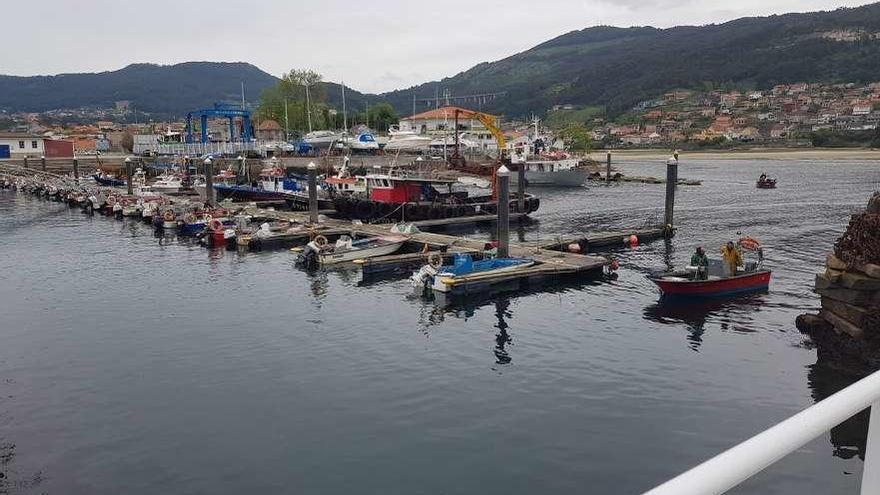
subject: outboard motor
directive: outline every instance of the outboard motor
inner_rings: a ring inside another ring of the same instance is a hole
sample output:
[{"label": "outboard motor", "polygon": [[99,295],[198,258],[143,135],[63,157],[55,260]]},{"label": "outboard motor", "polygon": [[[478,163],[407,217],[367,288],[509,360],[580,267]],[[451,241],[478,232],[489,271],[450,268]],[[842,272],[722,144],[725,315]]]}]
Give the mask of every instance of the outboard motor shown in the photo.
[{"label": "outboard motor", "polygon": [[319,258],[320,248],[313,240],[306,244],[297,261],[297,263],[310,270],[318,267],[319,263]]}]

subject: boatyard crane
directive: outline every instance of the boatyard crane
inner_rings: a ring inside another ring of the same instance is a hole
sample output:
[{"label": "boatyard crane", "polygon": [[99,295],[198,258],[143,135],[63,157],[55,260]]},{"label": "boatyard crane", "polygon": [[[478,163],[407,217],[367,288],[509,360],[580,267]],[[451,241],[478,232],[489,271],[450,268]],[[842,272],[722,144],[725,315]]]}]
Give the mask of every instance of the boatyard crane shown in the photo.
[{"label": "boatyard crane", "polygon": [[453,156],[448,159],[453,166],[460,166],[464,165],[464,157],[460,154],[459,127],[459,117],[462,116],[466,118],[476,119],[494,136],[499,152],[499,159],[503,160],[506,155],[506,139],[501,130],[497,127],[495,118],[493,116],[480,112],[456,108],[455,113],[455,148]]},{"label": "boatyard crane", "polygon": [[201,133],[201,137],[200,142],[204,144],[208,142],[207,122],[209,117],[214,117],[227,118],[229,123],[230,140],[234,140],[235,132],[234,118],[241,118],[241,125],[240,140],[243,142],[249,142],[252,137],[252,129],[251,112],[243,108],[238,108],[232,105],[216,103],[213,108],[203,109],[193,112],[187,113],[186,132],[186,143],[193,143],[193,115],[199,115],[200,119]]}]

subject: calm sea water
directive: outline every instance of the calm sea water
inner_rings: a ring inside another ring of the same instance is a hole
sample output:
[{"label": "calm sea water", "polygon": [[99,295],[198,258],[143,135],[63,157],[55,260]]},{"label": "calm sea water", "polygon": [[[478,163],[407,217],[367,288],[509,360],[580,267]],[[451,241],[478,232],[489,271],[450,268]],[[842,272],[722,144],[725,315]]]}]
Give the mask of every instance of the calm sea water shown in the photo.
[{"label": "calm sea water", "polygon": [[[618,281],[557,287],[550,291],[490,296],[445,308],[410,296],[407,280],[391,280],[362,286],[358,271],[303,272],[287,251],[242,254],[208,250],[171,238],[156,238],[146,224],[87,217],[65,206],[0,191],[0,474],[0,493],[100,494],[105,493],[301,493],[428,494],[639,493],[821,399],[852,379],[821,364],[794,326],[794,316],[819,305],[810,288],[813,275],[851,215],[879,185],[880,165],[850,162],[694,162],[683,159],[680,174],[705,185],[678,189],[676,239],[618,251],[622,266]],[[643,276],[648,270],[686,262],[696,244],[713,253],[740,230],[764,241],[774,276],[770,293],[718,304],[686,308],[658,305],[658,293]],[[637,225],[662,214],[664,185],[624,184],[578,190],[541,191],[543,207],[519,234],[524,239]],[[738,489],[735,494],[855,493],[859,483],[865,424],[864,416],[825,435]],[[626,173],[663,176],[663,163],[619,163]],[[778,190],[756,190],[753,182],[762,170],[781,179]]]}]

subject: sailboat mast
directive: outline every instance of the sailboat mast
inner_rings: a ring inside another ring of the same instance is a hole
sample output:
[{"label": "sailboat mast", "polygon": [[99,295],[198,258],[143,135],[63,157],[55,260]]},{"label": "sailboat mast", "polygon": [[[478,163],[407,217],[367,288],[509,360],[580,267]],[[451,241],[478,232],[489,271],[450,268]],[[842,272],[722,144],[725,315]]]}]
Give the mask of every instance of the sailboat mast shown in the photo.
[{"label": "sailboat mast", "polygon": [[307,83],[305,86],[306,102],[307,116],[308,124],[308,128],[310,133],[312,132],[311,109],[310,105],[309,86]]},{"label": "sailboat mast", "polygon": [[348,127],[347,124],[347,113],[346,109],[345,90],[344,80],[343,80],[341,85],[342,95],[343,117],[344,122],[343,123],[343,127],[345,128],[342,130],[347,132]]}]

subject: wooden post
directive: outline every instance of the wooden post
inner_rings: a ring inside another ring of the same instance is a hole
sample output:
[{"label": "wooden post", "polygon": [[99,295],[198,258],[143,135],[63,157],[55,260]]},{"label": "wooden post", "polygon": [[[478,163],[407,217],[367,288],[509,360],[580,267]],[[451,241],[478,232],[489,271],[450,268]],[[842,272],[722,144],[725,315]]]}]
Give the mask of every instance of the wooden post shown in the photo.
[{"label": "wooden post", "polygon": [[510,171],[503,164],[498,170],[496,174],[496,186],[498,194],[497,203],[497,226],[498,258],[505,258],[509,256],[509,185]]},{"label": "wooden post", "polygon": [[606,184],[609,184],[611,179],[611,170],[612,156],[610,151],[608,151],[606,155]]},{"label": "wooden post", "polygon": [[127,195],[133,195],[133,191],[132,176],[133,175],[132,168],[132,162],[130,157],[126,157],[125,161],[124,159],[126,177],[127,191]]},{"label": "wooden post", "polygon": [[213,180],[213,165],[210,157],[204,160],[205,188],[206,186],[206,202],[210,207],[215,205],[214,197]]},{"label": "wooden post", "polygon": [[26,155],[23,159],[23,166],[24,168],[28,168],[28,158]]},{"label": "wooden post", "polygon": [[517,210],[520,214],[525,213],[525,193],[526,185],[525,172],[526,164],[521,162],[518,166],[517,184],[518,200],[518,205]]},{"label": "wooden post", "polygon": [[316,179],[317,177],[317,167],[314,162],[310,162],[307,167],[308,173],[308,184],[309,206],[309,213],[310,223],[314,225],[318,223],[318,210],[317,187]]},{"label": "wooden post", "polygon": [[46,158],[43,154],[43,156],[41,156],[41,169],[42,171],[46,171]]},{"label": "wooden post", "polygon": [[74,154],[73,161],[73,169],[74,178],[78,183],[79,177],[78,160]]},{"label": "wooden post", "polygon": [[237,158],[239,162],[239,169],[238,176],[242,178],[239,182],[243,181],[243,183],[250,183],[248,170],[246,168],[246,160],[244,156],[240,155]]},{"label": "wooden post", "polygon": [[664,227],[667,231],[667,235],[671,235],[674,227],[674,218],[673,218],[675,195],[675,191],[677,187],[678,173],[678,159],[674,157],[667,160],[666,194],[665,201],[665,222]]}]

